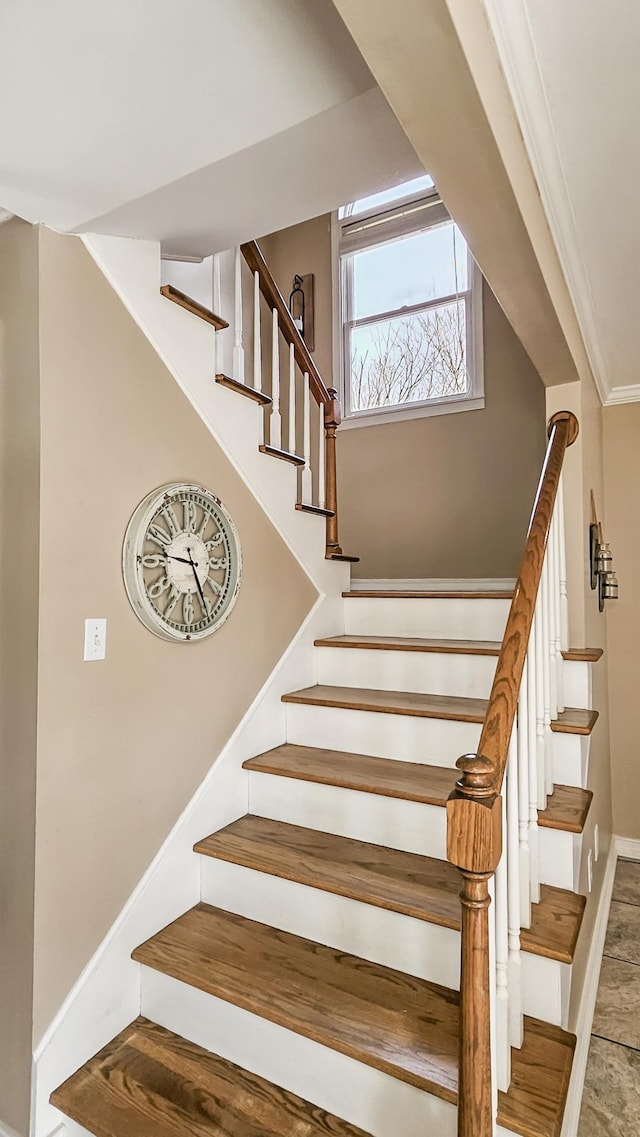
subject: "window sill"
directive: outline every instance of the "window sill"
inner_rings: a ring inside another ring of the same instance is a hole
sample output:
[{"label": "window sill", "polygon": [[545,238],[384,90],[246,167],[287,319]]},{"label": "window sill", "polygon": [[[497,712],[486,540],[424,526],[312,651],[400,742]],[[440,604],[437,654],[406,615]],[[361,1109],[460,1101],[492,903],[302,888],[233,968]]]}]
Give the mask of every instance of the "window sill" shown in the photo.
[{"label": "window sill", "polygon": [[381,425],[425,417],[431,417],[454,413],[458,413],[483,409],[485,404],[484,394],[467,398],[413,406],[407,405],[354,413],[345,417],[342,422],[340,430]]}]

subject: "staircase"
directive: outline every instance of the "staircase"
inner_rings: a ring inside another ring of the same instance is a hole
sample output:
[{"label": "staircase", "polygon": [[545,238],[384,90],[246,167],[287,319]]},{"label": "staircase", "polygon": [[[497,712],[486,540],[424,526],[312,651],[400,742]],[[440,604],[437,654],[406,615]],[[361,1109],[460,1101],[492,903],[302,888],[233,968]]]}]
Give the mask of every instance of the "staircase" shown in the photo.
[{"label": "staircase", "polygon": [[[344,598],[346,634],[316,642],[319,685],[287,695],[287,739],[281,746],[248,760],[250,813],[195,845],[202,869],[202,901],[133,952],[142,969],[142,1016],[54,1093],[52,1103],[95,1137],[180,1133],[230,1137],[370,1133],[380,1137],[454,1134],[458,1076],[460,877],[446,858],[445,805],[457,779],[456,758],[477,746],[509,601],[505,595],[378,595],[350,592]],[[573,874],[574,844],[582,832],[591,797],[579,784],[557,784],[539,818],[541,864],[554,866],[522,935],[524,1034],[522,1047],[512,1052],[511,1085],[499,1095],[497,1121],[503,1132],[549,1137],[559,1135],[575,1040],[565,1029],[567,983],[586,899],[553,882]],[[552,722],[563,770],[581,771],[580,738],[594,729],[596,711],[568,709]],[[598,654],[565,652],[566,687],[579,689]],[[470,624],[492,638],[476,641],[456,638],[461,608],[471,613]],[[407,626],[421,635],[402,636]]]}]

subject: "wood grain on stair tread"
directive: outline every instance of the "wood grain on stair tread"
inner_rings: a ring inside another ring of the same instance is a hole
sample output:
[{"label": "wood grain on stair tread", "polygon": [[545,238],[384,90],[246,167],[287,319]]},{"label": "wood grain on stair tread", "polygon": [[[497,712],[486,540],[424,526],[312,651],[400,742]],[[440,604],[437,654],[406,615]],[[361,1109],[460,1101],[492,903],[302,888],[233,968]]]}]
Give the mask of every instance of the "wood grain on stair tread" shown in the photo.
[{"label": "wood grain on stair tread", "polygon": [[508,1093],[498,1093],[498,1123],[522,1137],[560,1137],[576,1039],[574,1035],[542,1021],[524,1017],[524,1041],[521,1049],[512,1049],[511,1083]]},{"label": "wood grain on stair tread", "polygon": [[458,1033],[458,992],[200,903],[133,952],[133,959],[186,983],[451,1102],[456,1101]]},{"label": "wood grain on stair tread", "polygon": [[258,403],[263,406],[268,406],[273,402],[270,396],[240,381],[221,373],[217,373],[215,377],[216,383]]},{"label": "wood grain on stair tread", "polygon": [[586,648],[570,648],[562,652],[563,658],[568,661],[574,661],[597,662],[603,655],[603,648]]},{"label": "wood grain on stair tread", "polygon": [[483,722],[488,700],[449,696],[325,685],[319,684],[287,694],[282,697],[284,702],[305,704],[357,710],[479,723]]},{"label": "wood grain on stair tread", "polygon": [[453,591],[441,590],[419,591],[408,591],[392,590],[388,591],[376,590],[363,590],[355,589],[342,592],[344,598],[408,599],[501,599],[512,599],[513,591]]},{"label": "wood grain on stair tread", "polygon": [[546,809],[538,812],[538,822],[540,826],[582,834],[593,796],[593,791],[571,786],[556,785],[552,794],[548,797]]},{"label": "wood grain on stair tread", "polygon": [[540,886],[540,903],[532,905],[531,925],[529,929],[521,929],[521,950],[565,963],[572,963],[586,904],[586,897],[567,890],[544,884]]},{"label": "wood grain on stair tread", "polygon": [[229,327],[228,322],[218,316],[208,308],[171,285],[163,285],[160,290],[161,294],[166,298],[177,304],[214,327],[217,330],[223,330]]},{"label": "wood grain on stair tread", "polygon": [[304,503],[296,503],[295,510],[327,518],[334,517],[335,515],[334,511],[320,506]]},{"label": "wood grain on stair tread", "polygon": [[244,768],[253,771],[413,801],[431,805],[444,806],[458,776],[458,771],[450,768],[426,765],[314,747],[286,743],[243,762]]},{"label": "wood grain on stair tread", "polygon": [[567,707],[562,713],[558,714],[557,718],[551,722],[551,730],[555,732],[585,735],[590,735],[599,716],[599,711]]},{"label": "wood grain on stair tread", "polygon": [[196,852],[315,888],[457,930],[460,925],[459,905],[460,877],[457,869],[446,861],[393,849],[294,825],[248,815],[196,844]]},{"label": "wood grain on stair tread", "polygon": [[144,1018],[137,1019],[51,1095],[52,1104],[98,1137],[265,1137],[358,1137],[368,1137],[363,1131],[234,1064],[203,1049]]},{"label": "wood grain on stair tread", "polygon": [[265,444],[258,447],[260,452],[272,457],[283,460],[298,466],[304,466],[306,460],[299,455],[277,448]]},{"label": "wood grain on stair tread", "polygon": [[316,646],[343,649],[384,650],[433,653],[491,656],[498,657],[501,646],[500,642],[421,638],[417,637],[392,637],[355,635],[351,634],[331,637],[314,641]]}]

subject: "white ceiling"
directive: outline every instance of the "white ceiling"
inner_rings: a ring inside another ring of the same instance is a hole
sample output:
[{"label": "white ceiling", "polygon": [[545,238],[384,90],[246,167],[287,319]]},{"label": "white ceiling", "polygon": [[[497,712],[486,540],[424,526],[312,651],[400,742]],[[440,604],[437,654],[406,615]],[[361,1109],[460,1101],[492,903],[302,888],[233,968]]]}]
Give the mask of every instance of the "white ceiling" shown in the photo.
[{"label": "white ceiling", "polygon": [[0,205],[26,219],[66,231],[88,230],[164,238],[180,251],[208,252],[217,244],[257,235],[333,207],[344,199],[421,170],[413,152],[330,0],[151,0],[54,0],[2,0],[0,7]]},{"label": "white ceiling", "polygon": [[640,398],[640,322],[635,315],[636,287],[640,257],[640,228],[635,220],[640,180],[640,147],[638,143],[638,113],[640,106],[640,6],[636,0],[610,0],[606,3],[577,0],[484,0],[572,298],[603,402],[619,402]]}]

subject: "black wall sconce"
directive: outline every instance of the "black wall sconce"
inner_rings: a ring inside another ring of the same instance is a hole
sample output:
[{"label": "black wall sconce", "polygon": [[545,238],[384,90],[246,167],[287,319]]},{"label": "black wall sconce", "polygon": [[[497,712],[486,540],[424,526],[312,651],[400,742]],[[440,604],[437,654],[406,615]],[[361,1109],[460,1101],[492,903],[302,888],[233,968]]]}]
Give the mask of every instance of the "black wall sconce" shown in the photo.
[{"label": "black wall sconce", "polygon": [[618,599],[618,583],[617,576],[613,568],[613,558],[609,544],[604,542],[602,528],[596,517],[594,496],[592,492],[591,497],[592,518],[589,531],[590,569],[590,580],[591,588],[598,591],[599,612],[603,612],[605,600]]},{"label": "black wall sconce", "polygon": [[288,306],[294,322],[303,339],[309,351],[313,351],[315,347],[314,336],[314,273],[303,276],[296,274],[293,279],[293,288],[290,294]]}]

